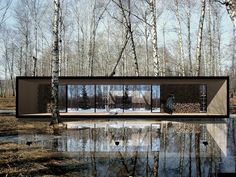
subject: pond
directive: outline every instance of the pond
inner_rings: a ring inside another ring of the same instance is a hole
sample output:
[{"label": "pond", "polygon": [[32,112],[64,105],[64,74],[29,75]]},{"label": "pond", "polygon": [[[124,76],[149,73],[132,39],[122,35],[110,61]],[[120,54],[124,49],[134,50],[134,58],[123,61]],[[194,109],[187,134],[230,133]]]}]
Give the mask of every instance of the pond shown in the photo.
[{"label": "pond", "polygon": [[100,122],[98,121],[88,121],[87,123],[75,122],[71,122],[67,123],[67,129],[57,134],[37,134],[29,132],[22,134],[0,137],[0,142],[14,142],[19,144],[26,145],[30,148],[37,147],[53,152],[58,152],[67,158],[79,161],[79,165],[73,167],[73,171],[78,171],[77,175],[84,176],[123,176],[165,176],[169,177],[176,176],[220,176],[220,173],[235,173],[235,150],[234,117],[212,123],[201,121],[193,121],[185,122],[177,121],[173,122],[169,121],[158,121],[112,120]]}]

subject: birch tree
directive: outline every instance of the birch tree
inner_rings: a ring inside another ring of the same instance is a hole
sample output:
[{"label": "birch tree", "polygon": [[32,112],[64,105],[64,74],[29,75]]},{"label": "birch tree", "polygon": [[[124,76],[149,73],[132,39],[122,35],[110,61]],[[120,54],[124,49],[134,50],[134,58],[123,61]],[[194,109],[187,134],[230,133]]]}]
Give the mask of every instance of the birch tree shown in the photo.
[{"label": "birch tree", "polygon": [[160,65],[161,67],[160,58],[160,57],[158,53],[157,38],[157,34],[156,17],[156,0],[150,0],[149,5],[150,5],[151,19],[151,33],[152,41],[153,57],[154,71],[154,75],[157,76],[162,75],[162,71]]},{"label": "birch tree", "polygon": [[205,15],[206,0],[201,0],[201,14],[199,22],[198,33],[197,45],[196,58],[196,73],[199,77],[201,74],[201,60],[202,54],[201,56],[202,45],[203,31],[203,27]]},{"label": "birch tree", "polygon": [[39,13],[40,7],[39,0],[29,0],[31,1],[27,1],[26,4],[29,10],[31,18],[32,18],[32,22],[34,29],[34,43],[35,41],[34,48],[34,56],[32,56],[33,62],[33,68],[32,75],[35,76],[37,75],[37,68],[38,52],[38,31],[39,19],[38,15],[39,17]]},{"label": "birch tree", "polygon": [[192,7],[191,0],[187,0],[187,9],[186,14],[187,18],[187,22],[188,36],[187,34],[188,38],[188,50],[189,66],[189,74],[192,75],[193,75],[192,57],[192,53],[191,50],[192,46],[191,37],[191,12],[193,5]]},{"label": "birch tree", "polygon": [[134,40],[133,27],[131,21],[131,15],[135,15],[131,12],[131,0],[128,0],[127,3],[127,9],[124,5],[124,1],[123,3],[122,0],[120,0],[117,2],[114,0],[112,1],[120,8],[124,22],[122,22],[127,30],[129,34],[129,37],[126,37],[126,39],[130,38],[132,51],[134,62],[134,71],[136,76],[139,76],[139,68],[137,56],[135,43]]},{"label": "birch tree", "polygon": [[27,1],[23,0],[21,0],[17,2],[17,7],[14,12],[15,12],[15,16],[17,24],[17,29],[22,37],[21,36],[23,42],[22,43],[22,47],[23,61],[22,65],[24,65],[24,76],[28,76],[30,74],[30,70],[31,64],[29,58],[30,53],[30,49],[31,35],[30,37],[31,31],[31,27],[30,12],[28,8],[27,7]]},{"label": "birch tree", "polygon": [[51,87],[52,93],[52,118],[51,125],[57,124],[60,122],[59,103],[58,95],[59,91],[59,50],[59,14],[60,4],[60,0],[54,0],[54,10],[53,29],[53,45],[52,54],[53,58],[52,59],[52,74]]}]

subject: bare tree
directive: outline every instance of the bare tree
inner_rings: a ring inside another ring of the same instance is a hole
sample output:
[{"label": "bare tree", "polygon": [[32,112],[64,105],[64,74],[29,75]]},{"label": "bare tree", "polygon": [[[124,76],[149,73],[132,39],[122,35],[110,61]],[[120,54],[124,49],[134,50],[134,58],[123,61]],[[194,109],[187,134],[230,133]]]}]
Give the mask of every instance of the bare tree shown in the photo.
[{"label": "bare tree", "polygon": [[91,37],[89,45],[89,60],[90,72],[90,76],[93,76],[94,74],[94,60],[95,56],[96,42],[96,35],[98,27],[99,24],[104,14],[107,9],[108,5],[110,4],[111,0],[109,0],[105,6],[102,10],[100,14],[99,13],[97,18],[96,14],[96,10],[98,9],[97,5],[97,1],[95,0],[92,13],[93,15],[92,14],[91,31]]},{"label": "bare tree", "polygon": [[32,57],[33,64],[33,68],[32,75],[35,76],[37,75],[37,71],[38,53],[38,29],[40,25],[40,21],[44,11],[43,10],[43,5],[42,1],[38,0],[29,0],[25,2],[27,7],[29,11],[31,23],[33,27],[34,39],[32,42],[34,42],[34,46],[33,47],[34,51]]},{"label": "bare tree", "polygon": [[0,27],[3,25],[1,24],[5,22],[7,13],[11,5],[12,1],[13,0],[8,0],[6,1],[0,1]]},{"label": "bare tree", "polygon": [[133,13],[131,11],[131,0],[128,0],[127,3],[127,9],[124,5],[124,4],[125,3],[120,0],[117,2],[114,0],[112,1],[120,8],[124,21],[123,23],[126,29],[128,30],[131,42],[132,53],[133,55],[134,63],[134,67],[135,75],[138,76],[139,76],[139,68],[137,56],[135,44],[134,40],[133,27],[131,21],[131,15],[133,15]]},{"label": "bare tree", "polygon": [[57,124],[60,122],[59,103],[58,95],[59,93],[59,52],[59,14],[60,4],[60,0],[54,0],[54,11],[53,30],[53,48],[52,53],[53,57],[52,64],[52,80],[51,84],[52,94],[52,119],[51,123],[52,125]]},{"label": "bare tree", "polygon": [[230,17],[231,18],[234,25],[236,28],[236,1],[234,0],[214,0],[217,2],[221,3],[221,4],[226,6],[227,11]]},{"label": "bare tree", "polygon": [[189,74],[192,75],[193,75],[192,57],[192,54],[191,49],[192,51],[191,47],[192,49],[191,34],[191,8],[192,10],[191,0],[187,0],[187,9],[186,13],[187,17],[187,21],[188,37],[188,50],[189,66]]},{"label": "bare tree", "polygon": [[201,60],[202,54],[201,56],[202,44],[203,28],[204,21],[205,15],[206,0],[201,0],[201,14],[199,22],[198,33],[197,47],[196,56],[196,73],[199,77],[201,74]]},{"label": "bare tree", "polygon": [[30,74],[30,70],[31,64],[29,59],[30,51],[30,47],[31,35],[30,37],[31,29],[30,12],[28,8],[27,7],[27,1],[23,0],[21,0],[17,2],[18,4],[17,3],[18,8],[15,9],[15,16],[17,23],[17,29],[19,32],[23,41],[24,41],[22,44],[23,49],[23,53],[22,53],[24,57],[23,58],[24,72],[24,76],[28,76]]}]

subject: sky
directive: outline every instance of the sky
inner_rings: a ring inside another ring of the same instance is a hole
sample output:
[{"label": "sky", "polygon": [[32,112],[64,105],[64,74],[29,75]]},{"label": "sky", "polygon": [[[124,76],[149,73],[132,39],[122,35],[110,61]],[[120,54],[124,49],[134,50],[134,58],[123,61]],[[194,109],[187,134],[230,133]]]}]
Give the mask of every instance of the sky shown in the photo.
[{"label": "sky", "polygon": [[[159,46],[163,46],[163,36],[162,34],[163,24],[166,23],[166,45],[168,45],[172,43],[177,39],[176,35],[178,34],[172,30],[177,27],[177,23],[176,18],[173,18],[173,15],[170,15],[170,12],[165,10],[162,14],[157,20],[158,38],[158,42]],[[232,34],[233,28],[233,24],[225,8],[225,7],[222,6],[222,15],[221,17],[223,18],[221,26],[222,26],[222,46],[227,47],[227,46],[230,42],[231,41],[233,36]],[[6,15],[6,23],[10,26],[14,27],[15,25],[14,14],[14,10],[13,10],[16,6],[18,0],[13,0],[10,8],[7,14]],[[192,29],[192,33],[196,33],[198,26],[199,16],[193,14],[191,21]],[[1,78],[4,74],[4,70],[1,66],[0,69],[0,76]],[[9,1],[10,0],[1,0],[0,3],[1,6],[5,3]],[[199,11],[199,8],[195,8],[194,11]],[[225,64],[227,65],[231,64],[226,62]],[[192,42],[196,44],[196,40]],[[2,51],[0,51],[0,55],[2,55]],[[100,26],[100,28],[104,28],[101,25]],[[184,40],[187,39],[185,35]],[[187,27],[183,27],[184,30]],[[200,13],[195,13],[198,14]],[[192,34],[195,35],[197,34]]]}]

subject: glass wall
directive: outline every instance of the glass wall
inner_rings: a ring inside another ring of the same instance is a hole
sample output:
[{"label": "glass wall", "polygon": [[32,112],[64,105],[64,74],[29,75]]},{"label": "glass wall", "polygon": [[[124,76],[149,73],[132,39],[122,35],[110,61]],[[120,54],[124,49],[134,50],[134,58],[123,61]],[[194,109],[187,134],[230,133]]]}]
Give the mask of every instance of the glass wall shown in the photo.
[{"label": "glass wall", "polygon": [[[127,112],[164,112],[165,101],[169,93],[173,93],[176,97],[175,104],[175,112],[186,113],[207,112],[207,85],[163,85],[161,86],[157,84],[155,85],[88,85],[60,85],[59,90],[59,107],[61,112],[104,112],[112,113]],[[186,92],[190,89],[189,93]]]},{"label": "glass wall", "polygon": [[123,112],[123,85],[96,85],[96,112]]},{"label": "glass wall", "polygon": [[160,85],[152,85],[152,112],[160,112]]},{"label": "glass wall", "polygon": [[95,89],[94,85],[68,85],[67,93],[68,95],[68,112],[78,112],[76,111],[83,112],[94,112],[95,108]]},{"label": "glass wall", "polygon": [[66,92],[67,88],[66,87],[68,86],[64,85],[59,85],[59,111],[62,112],[66,112],[67,111],[66,108],[67,90]]},{"label": "glass wall", "polygon": [[151,86],[149,85],[125,85],[124,88],[124,111],[127,112],[133,111],[138,112],[143,112],[150,111],[151,109]]}]

